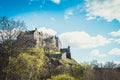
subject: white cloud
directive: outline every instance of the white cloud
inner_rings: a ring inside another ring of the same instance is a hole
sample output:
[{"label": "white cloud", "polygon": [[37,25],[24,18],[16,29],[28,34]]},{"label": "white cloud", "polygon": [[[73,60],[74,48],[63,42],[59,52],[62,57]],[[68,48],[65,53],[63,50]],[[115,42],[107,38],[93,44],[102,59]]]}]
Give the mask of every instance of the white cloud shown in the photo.
[{"label": "white cloud", "polygon": [[75,32],[69,32],[63,33],[59,36],[63,45],[64,48],[66,46],[64,45],[69,45],[74,48],[94,48],[99,46],[103,46],[111,41],[108,40],[104,37],[100,35],[95,36],[91,36],[87,33],[83,31],[79,31],[81,32],[77,31]]},{"label": "white cloud", "polygon": [[112,36],[116,37],[120,36],[120,30],[116,31],[115,33],[115,31],[110,33]]},{"label": "white cloud", "polygon": [[106,57],[106,54],[101,54],[99,50],[95,49],[91,51],[91,55],[97,57],[101,58]]},{"label": "white cloud", "polygon": [[56,4],[60,4],[61,0],[51,0],[52,2]]},{"label": "white cloud", "polygon": [[86,0],[86,8],[88,19],[93,19],[97,17],[99,17],[103,18],[108,21],[111,21],[115,19],[119,21],[120,21],[120,8],[119,10],[120,6],[120,0]]},{"label": "white cloud", "polygon": [[70,16],[74,15],[73,14],[73,10],[71,9],[67,9],[69,10],[66,10],[64,15],[64,19],[66,19],[66,20],[70,18]]},{"label": "white cloud", "polygon": [[110,50],[108,54],[113,55],[120,55],[120,48],[112,48],[114,49]]},{"label": "white cloud", "polygon": [[50,35],[56,35],[57,32],[52,29],[44,27],[41,27],[37,30],[44,32],[42,33],[46,33]]}]

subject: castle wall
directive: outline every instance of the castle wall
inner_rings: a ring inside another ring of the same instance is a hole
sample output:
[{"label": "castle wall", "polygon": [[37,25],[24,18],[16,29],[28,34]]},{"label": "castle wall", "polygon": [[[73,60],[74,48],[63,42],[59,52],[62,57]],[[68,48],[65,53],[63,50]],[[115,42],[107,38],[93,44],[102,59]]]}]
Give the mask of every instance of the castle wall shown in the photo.
[{"label": "castle wall", "polygon": [[33,35],[34,36],[34,40],[36,40],[36,47],[42,47],[42,37],[38,31],[36,29]]},{"label": "castle wall", "polygon": [[65,52],[63,53],[62,54],[61,60],[62,58],[63,60],[67,58],[66,56],[66,52]]},{"label": "castle wall", "polygon": [[[59,49],[61,50],[59,51],[63,54],[63,58],[64,57],[71,59],[71,57],[70,46],[68,46],[68,48]],[[65,55],[65,53],[66,53],[66,54]]]}]

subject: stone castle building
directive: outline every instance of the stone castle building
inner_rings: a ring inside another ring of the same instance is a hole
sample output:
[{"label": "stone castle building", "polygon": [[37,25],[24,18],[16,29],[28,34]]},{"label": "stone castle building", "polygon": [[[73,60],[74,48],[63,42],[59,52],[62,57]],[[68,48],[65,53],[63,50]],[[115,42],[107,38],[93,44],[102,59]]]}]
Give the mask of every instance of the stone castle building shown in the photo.
[{"label": "stone castle building", "polygon": [[56,51],[59,51],[61,53],[59,54],[54,54],[53,57],[61,59],[66,59],[67,58],[71,59],[71,56],[70,47],[61,49],[62,45],[60,39],[56,36],[52,36],[38,31],[37,28],[35,30],[29,31],[23,31],[25,32],[22,31],[17,38],[17,40],[18,40],[20,44],[24,44],[24,42],[26,46],[29,47],[35,47],[49,49]]}]

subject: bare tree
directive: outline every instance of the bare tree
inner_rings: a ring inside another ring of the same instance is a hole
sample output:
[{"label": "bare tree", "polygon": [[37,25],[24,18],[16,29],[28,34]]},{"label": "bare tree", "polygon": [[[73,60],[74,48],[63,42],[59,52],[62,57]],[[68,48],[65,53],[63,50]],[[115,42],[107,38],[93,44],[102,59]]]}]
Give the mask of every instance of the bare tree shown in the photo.
[{"label": "bare tree", "polygon": [[12,19],[6,18],[8,17],[2,16],[4,17],[0,17],[0,47],[2,52],[0,53],[10,53],[7,55],[11,55],[11,54],[13,47],[13,42],[17,37],[20,33],[20,30],[24,29],[26,27],[23,21],[22,22],[20,21],[16,21]]},{"label": "bare tree", "polygon": [[16,39],[20,32],[20,30],[24,29],[26,27],[23,21],[22,22],[20,21],[16,21],[12,19],[10,19],[7,17],[6,16],[2,16],[1,18],[0,16],[0,75],[1,79],[3,79],[4,80],[4,79],[7,75],[7,74],[3,72],[4,67],[6,67],[8,63],[8,60],[10,56],[14,55],[13,52],[15,48],[14,43],[15,39]]},{"label": "bare tree", "polygon": [[1,39],[0,40],[1,42],[5,42],[5,40],[12,40],[16,38],[18,36],[19,32],[18,30],[26,29],[24,28],[26,27],[24,22],[22,21],[23,22],[19,21],[15,21],[14,19],[10,19],[5,16],[2,17],[0,17],[0,35]]}]

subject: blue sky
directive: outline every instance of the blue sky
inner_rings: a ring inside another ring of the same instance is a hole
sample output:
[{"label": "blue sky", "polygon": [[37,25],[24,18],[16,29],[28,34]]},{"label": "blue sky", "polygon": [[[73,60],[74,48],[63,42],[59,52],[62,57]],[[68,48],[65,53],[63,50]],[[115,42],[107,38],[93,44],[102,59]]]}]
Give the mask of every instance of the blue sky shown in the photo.
[{"label": "blue sky", "polygon": [[120,62],[120,14],[119,16],[120,11],[119,6],[120,8],[120,1],[118,0],[0,0],[0,16],[7,16],[11,18],[23,20],[27,25],[29,30],[36,28],[37,27],[41,32],[41,30],[50,34],[59,36],[60,39],[63,47],[67,47],[69,44],[71,47],[72,57],[79,62],[83,61],[87,61],[89,62],[93,60],[104,61],[111,61]]}]

